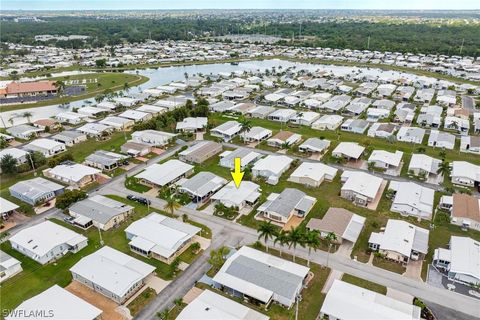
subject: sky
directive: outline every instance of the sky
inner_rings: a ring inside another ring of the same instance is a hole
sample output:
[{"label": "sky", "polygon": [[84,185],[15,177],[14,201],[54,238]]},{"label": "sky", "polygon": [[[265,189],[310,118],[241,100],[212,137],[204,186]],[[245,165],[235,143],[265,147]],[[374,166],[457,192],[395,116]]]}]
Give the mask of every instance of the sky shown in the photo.
[{"label": "sky", "polygon": [[463,10],[480,9],[480,0],[363,0],[245,0],[241,1],[235,0],[139,0],[135,1],[127,0],[77,0],[73,1],[59,0],[0,0],[0,9],[5,10],[112,10],[155,9],[376,9],[427,10],[431,9],[438,10]]}]

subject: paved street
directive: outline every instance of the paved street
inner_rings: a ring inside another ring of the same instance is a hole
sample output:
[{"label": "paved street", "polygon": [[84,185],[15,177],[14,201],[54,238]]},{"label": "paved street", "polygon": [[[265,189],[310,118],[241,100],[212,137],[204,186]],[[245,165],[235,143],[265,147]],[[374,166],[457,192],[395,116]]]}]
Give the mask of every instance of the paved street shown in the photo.
[{"label": "paved street", "polygon": [[[338,254],[331,254],[327,259],[327,253],[322,251],[312,252],[311,260],[322,265],[326,265],[328,259],[329,267],[340,272],[347,273],[415,296],[429,303],[434,303],[439,311],[442,307],[453,314],[454,310],[461,310],[465,313],[461,319],[468,319],[472,317],[480,318],[480,310],[477,300],[457,293],[442,289],[420,281],[407,278],[395,273],[366,264],[357,262],[344,255]],[[160,293],[153,302],[138,315],[137,319],[151,319],[155,318],[156,313],[172,305],[174,300],[183,296],[209,268],[208,259],[210,250],[224,245],[237,246],[255,242],[257,238],[256,230],[243,226],[221,218],[205,214],[193,209],[182,207],[176,213],[180,215],[187,214],[191,219],[207,226],[212,230],[213,240],[211,247],[207,250],[186,270]],[[124,188],[125,175],[119,175],[95,190],[90,194],[113,194],[125,197],[129,194],[144,195]],[[148,164],[141,164],[129,171],[128,176],[134,175],[142,170],[149,164],[155,163],[172,155],[182,147],[178,146],[158,156],[149,160]],[[24,228],[61,212],[57,209],[52,209],[42,214],[37,216],[20,226],[15,227],[11,232],[12,234]],[[152,202],[151,207],[160,209],[164,207],[165,201],[155,197],[148,197]],[[296,253],[298,257],[307,258],[309,252],[303,248],[297,248]],[[287,248],[282,249],[287,252],[292,252]]]}]

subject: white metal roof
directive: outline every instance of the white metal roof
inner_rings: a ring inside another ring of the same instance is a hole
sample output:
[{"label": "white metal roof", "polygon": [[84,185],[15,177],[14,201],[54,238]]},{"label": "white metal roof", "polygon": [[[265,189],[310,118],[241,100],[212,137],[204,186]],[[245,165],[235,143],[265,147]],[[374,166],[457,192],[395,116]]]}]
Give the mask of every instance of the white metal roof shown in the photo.
[{"label": "white metal roof", "polygon": [[321,309],[321,312],[336,318],[341,319],[376,320],[420,320],[420,307],[411,305],[363,288],[335,279],[327,294]]},{"label": "white metal roof", "polygon": [[450,271],[458,273],[466,274],[476,278],[480,283],[480,242],[467,237],[452,236],[450,242],[451,260],[450,267]]},{"label": "white metal roof", "polygon": [[364,147],[359,145],[359,144],[351,142],[340,142],[337,146],[333,151],[332,153],[335,154],[341,154],[347,156],[347,157],[352,158],[358,159],[362,154],[365,149]]},{"label": "white metal roof", "polygon": [[383,179],[363,172],[355,171],[344,171],[342,175],[342,181],[346,180],[342,187],[342,190],[349,190],[367,197],[374,199],[376,196],[381,186]]},{"label": "white metal roof", "polygon": [[264,171],[269,171],[275,175],[279,175],[290,166],[293,161],[293,159],[287,156],[283,155],[268,155],[268,156],[257,161],[253,167],[253,170]]},{"label": "white metal roof", "polygon": [[236,187],[233,181],[231,181],[212,196],[212,200],[217,200],[221,201],[224,205],[231,206],[240,206],[241,203],[245,201],[251,201],[257,199],[260,195],[260,186],[252,182],[248,181],[242,181],[239,188]]},{"label": "white metal roof", "polygon": [[108,246],[106,246],[83,258],[72,267],[70,271],[79,275],[84,278],[121,297],[125,295],[132,285],[146,277],[154,271],[155,267],[143,262]]},{"label": "white metal roof", "polygon": [[377,161],[385,163],[392,166],[397,167],[400,165],[403,156],[403,152],[400,151],[390,152],[383,150],[373,150],[368,160],[369,162],[371,161],[375,162]]},{"label": "white metal roof", "polygon": [[100,170],[81,164],[76,163],[71,165],[57,165],[56,167],[49,169],[49,173],[53,175],[58,176],[71,181],[77,182],[86,177],[84,176],[97,174],[101,172]]},{"label": "white metal roof", "polygon": [[312,162],[303,162],[291,175],[290,177],[295,177],[302,178],[304,177],[309,178],[315,181],[319,181],[323,179],[326,174],[330,176],[335,177],[338,171],[337,169],[329,166],[322,163]]},{"label": "white metal roof", "polygon": [[14,203],[7,200],[1,197],[0,198],[0,213],[3,213],[11,211],[16,209],[20,207]]},{"label": "white metal roof", "polygon": [[189,240],[196,234],[200,232],[200,228],[176,220],[156,213],[151,213],[151,214],[130,224],[124,231],[135,236],[134,241],[144,240],[149,242],[151,246],[147,251],[152,251],[166,258],[168,258],[174,254],[183,244]]},{"label": "white metal roof", "polygon": [[12,236],[9,240],[30,251],[39,256],[43,256],[51,250],[60,245],[68,243],[70,245],[75,245],[88,239],[84,236],[50,221],[45,221],[35,225],[24,229]]},{"label": "white metal roof", "polygon": [[206,289],[183,309],[181,313],[177,316],[176,320],[196,320],[200,319],[237,320],[267,320],[270,318],[266,315],[262,314],[243,305]]},{"label": "white metal roof", "polygon": [[178,160],[174,159],[166,162],[162,164],[153,164],[148,167],[142,172],[134,177],[144,179],[153,183],[157,185],[164,186],[193,169],[193,166]]},{"label": "white metal roof", "polygon": [[[91,320],[96,319],[102,314],[102,310],[101,310],[73,294],[57,285],[53,285],[53,286],[39,294],[21,303],[10,315],[6,317],[6,320],[21,320],[34,319],[38,320],[42,319],[61,320],[69,319],[72,320]],[[40,310],[44,311],[44,316],[38,316]],[[34,313],[36,316],[30,316]]]}]

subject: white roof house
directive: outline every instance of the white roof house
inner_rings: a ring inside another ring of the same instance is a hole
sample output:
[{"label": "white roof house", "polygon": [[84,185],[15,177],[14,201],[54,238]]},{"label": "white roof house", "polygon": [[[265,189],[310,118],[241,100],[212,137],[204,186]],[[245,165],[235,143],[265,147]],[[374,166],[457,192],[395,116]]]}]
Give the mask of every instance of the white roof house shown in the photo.
[{"label": "white roof house", "polygon": [[144,143],[152,146],[161,147],[166,145],[170,140],[176,136],[176,134],[154,130],[144,130],[142,131],[136,131],[132,133],[132,140],[136,142]]},{"label": "white roof house", "polygon": [[234,169],[234,164],[235,158],[240,158],[241,165],[241,169],[243,169],[247,166],[253,163],[262,157],[262,154],[256,152],[251,149],[247,148],[239,148],[232,151],[228,150],[220,154],[220,166],[225,167],[230,169]]},{"label": "white roof house", "polygon": [[435,249],[433,258],[433,262],[437,267],[445,269],[448,273],[449,279],[469,285],[472,283],[480,283],[480,242],[468,237],[451,236],[449,245],[449,249],[439,248]]},{"label": "white roof house", "polygon": [[154,115],[157,115],[169,111],[167,110],[169,109],[158,106],[152,105],[144,104],[134,110],[147,113],[150,113]]},{"label": "white roof house", "polygon": [[272,136],[272,130],[261,127],[255,126],[256,127],[252,127],[249,131],[244,131],[241,136],[245,142],[257,142],[268,139],[268,138]]},{"label": "white roof house", "polygon": [[225,287],[233,289],[237,292],[256,299],[266,305],[274,301],[289,307],[293,305],[297,296],[302,290],[305,278],[309,272],[309,268],[245,246],[244,246],[230,256],[216,275],[214,276],[213,281]]},{"label": "white roof house", "polygon": [[210,130],[211,135],[217,137],[221,138],[227,141],[231,140],[234,136],[238,135],[242,129],[241,125],[239,122],[235,121],[228,121]]},{"label": "white roof house", "polygon": [[111,111],[107,109],[90,106],[86,106],[78,109],[77,112],[78,113],[83,115],[96,117],[102,114],[104,114],[108,112],[110,112]]},{"label": "white roof house", "polygon": [[281,122],[287,122],[294,117],[297,113],[295,110],[289,109],[278,109],[273,112],[267,115],[267,119],[269,120]]},{"label": "white roof house", "polygon": [[96,137],[101,135],[105,133],[109,133],[115,130],[114,129],[114,128],[108,125],[103,124],[99,123],[88,123],[84,125],[76,129],[76,130],[85,134],[88,136],[92,136]]},{"label": "white roof house", "polygon": [[337,169],[324,164],[319,162],[302,162],[298,168],[291,174],[288,180],[289,181],[306,185],[314,187],[318,187],[324,180],[332,181],[335,177],[338,171]]},{"label": "white roof house", "polygon": [[119,303],[122,303],[137,291],[142,285],[146,277],[154,272],[155,267],[145,263],[110,247],[104,246],[93,253],[80,259],[75,265],[70,268],[74,280],[91,287],[95,287],[95,291],[103,294],[107,297]]},{"label": "white roof house", "polygon": [[420,254],[426,254],[428,251],[428,246],[429,230],[421,228],[402,220],[389,219],[384,230],[380,233],[372,232],[368,241],[370,249],[377,250],[386,255],[387,258],[403,263],[407,263],[410,259],[417,260],[419,259]]},{"label": "white roof house", "polygon": [[26,150],[33,152],[38,152],[42,153],[46,158],[51,157],[66,150],[66,146],[62,143],[51,139],[41,138],[34,140],[28,144],[23,147]]},{"label": "white roof house", "polygon": [[480,182],[480,166],[464,161],[453,161],[452,164],[451,178],[453,183],[456,184],[468,186],[473,187],[476,182]]},{"label": "white roof house", "polygon": [[262,177],[267,179],[267,183],[273,184],[277,184],[279,179],[283,173],[287,171],[290,167],[293,159],[287,156],[283,155],[269,155],[266,157],[261,159],[256,162],[252,169],[252,173],[254,177]]},{"label": "white roof house", "polygon": [[210,319],[237,320],[269,320],[268,316],[258,312],[232,300],[208,290],[205,290],[185,307],[177,317],[176,320]]},{"label": "white roof house", "polygon": [[192,225],[156,213],[152,213],[147,216],[132,223],[125,229],[126,237],[130,240],[129,245],[132,251],[151,257],[159,259],[162,261],[171,262],[172,258],[178,255],[179,251],[188,246],[192,239],[201,229]]},{"label": "white roof house", "polygon": [[438,159],[436,159],[427,155],[423,154],[412,154],[412,156],[409,165],[409,170],[413,171],[417,175],[422,172],[425,172],[427,175],[430,174],[436,175],[437,173],[438,168],[442,162]]},{"label": "white roof house", "polygon": [[161,164],[153,164],[148,167],[142,172],[136,175],[135,177],[143,180],[148,183],[153,184],[159,186],[165,186],[175,182],[180,179],[188,175],[193,172],[193,166],[191,165],[175,159],[173,159]]},{"label": "white roof house", "polygon": [[134,110],[127,110],[120,114],[119,113],[119,117],[120,117],[133,120],[136,122],[139,122],[151,119],[154,116],[150,113]]},{"label": "white roof house", "polygon": [[0,215],[2,214],[11,212],[19,208],[19,206],[14,203],[7,200],[1,197],[0,198]]},{"label": "white roof house", "polygon": [[129,128],[134,125],[134,120],[116,116],[108,116],[98,122],[101,124],[106,125],[114,128],[117,130],[124,130]]},{"label": "white roof house", "polygon": [[323,115],[323,116],[311,124],[312,129],[321,130],[335,130],[340,126],[343,121],[344,117],[337,115]]},{"label": "white roof house", "polygon": [[247,205],[252,205],[256,203],[261,194],[260,186],[258,184],[248,181],[243,181],[237,189],[233,181],[230,182],[217,192],[211,197],[212,200],[221,202],[224,205],[228,207],[237,207],[241,209]]},{"label": "white roof house", "polygon": [[76,252],[86,246],[88,239],[82,235],[75,232],[50,221],[45,221],[35,225],[24,229],[12,236],[9,240],[12,244],[12,248],[42,264],[45,264],[61,256],[65,255],[68,251],[72,252]]},{"label": "white roof house", "polygon": [[188,118],[184,118],[181,122],[177,122],[176,126],[176,130],[179,131],[194,132],[196,131],[205,129],[207,126],[208,119],[205,117],[186,117]]},{"label": "white roof house", "polygon": [[425,129],[414,127],[401,127],[397,133],[397,140],[400,141],[413,143],[420,144],[422,143],[425,133]]},{"label": "white roof house", "polygon": [[5,155],[9,155],[16,159],[18,164],[26,163],[28,160],[28,152],[24,150],[17,148],[5,148],[7,149],[0,150],[0,159],[2,159]]},{"label": "white roof house", "polygon": [[453,134],[436,130],[432,130],[431,129],[430,134],[428,141],[428,146],[434,147],[443,148],[451,150],[454,149],[455,145],[456,138]]},{"label": "white roof house", "polygon": [[407,182],[391,181],[389,188],[395,191],[395,196],[391,207],[391,211],[400,213],[401,215],[412,216],[425,219],[430,219],[433,211],[434,201],[434,190],[412,182]]},{"label": "white roof house", "polygon": [[84,115],[73,112],[67,111],[69,112],[61,112],[55,115],[55,117],[59,122],[73,124],[78,124],[82,122],[86,117],[87,119],[87,115]]},{"label": "white roof house", "polygon": [[305,111],[305,112],[298,113],[293,117],[292,117],[290,121],[292,122],[300,125],[311,126],[316,120],[320,118],[320,114],[316,112],[309,111]]},{"label": "white roof house", "polygon": [[372,201],[375,199],[380,190],[382,184],[384,180],[380,178],[361,171],[344,171],[341,177],[341,181],[344,183],[341,189],[341,193],[342,197],[346,198],[353,201],[358,204],[365,205]]},{"label": "white roof house", "polygon": [[337,146],[332,152],[332,156],[337,157],[343,157],[351,159],[355,159],[358,160],[364,152],[365,148],[357,143],[351,142],[340,142]]},{"label": "white roof house", "polygon": [[357,319],[380,320],[421,320],[421,309],[416,306],[402,302],[376,292],[372,291],[335,279],[325,298],[324,302],[320,311],[321,315],[327,315],[332,319]]},{"label": "white roof house", "polygon": [[373,150],[368,160],[368,162],[373,162],[375,165],[375,167],[382,168],[398,168],[401,164],[402,162],[403,152],[400,151],[390,152],[383,150]]},{"label": "white roof house", "polygon": [[320,153],[324,153],[329,147],[331,142],[330,140],[315,138],[309,138],[306,140],[298,147],[300,152]]},{"label": "white roof house", "polygon": [[[39,294],[23,302],[5,318],[8,320],[44,319],[59,320],[63,320],[67,319],[76,320],[92,320],[97,319],[102,315],[102,310],[89,303],[57,285],[53,285],[53,286]],[[44,311],[44,316],[28,316],[31,315],[37,315],[40,311]]]},{"label": "white roof house", "polygon": [[197,174],[191,178],[187,180],[177,182],[180,186],[180,191],[190,195],[195,203],[204,201],[226,184],[227,182],[226,180],[210,172],[202,171]]},{"label": "white roof house", "polygon": [[44,170],[44,176],[66,183],[70,185],[83,185],[84,181],[89,182],[94,181],[96,175],[101,173],[101,171],[97,169],[81,164],[74,163],[74,164],[57,165],[53,168],[48,169]]}]

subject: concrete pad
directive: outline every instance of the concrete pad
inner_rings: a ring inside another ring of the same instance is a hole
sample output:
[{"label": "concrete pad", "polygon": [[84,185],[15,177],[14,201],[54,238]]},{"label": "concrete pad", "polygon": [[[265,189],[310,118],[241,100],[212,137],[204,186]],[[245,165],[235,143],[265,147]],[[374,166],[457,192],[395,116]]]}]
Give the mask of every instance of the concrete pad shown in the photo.
[{"label": "concrete pad", "polygon": [[413,302],[414,296],[411,295],[397,290],[396,289],[388,288],[387,286],[387,292],[386,296],[390,297],[396,300],[404,302],[408,304],[412,304]]},{"label": "concrete pad", "polygon": [[198,132],[197,131],[195,140],[204,140],[204,132]]},{"label": "concrete pad", "polygon": [[152,148],[152,153],[155,153],[156,155],[160,155],[165,152],[165,150],[158,148]]},{"label": "concrete pad", "polygon": [[254,148],[260,144],[260,142],[258,141],[254,141],[256,142],[252,142],[246,145],[250,148]]},{"label": "concrete pad", "polygon": [[157,197],[159,193],[159,189],[155,187],[153,187],[148,191],[143,193],[144,195],[149,196],[155,198]]},{"label": "concrete pad", "polygon": [[72,281],[65,289],[82,299],[93,305],[103,311],[102,316],[102,320],[122,320],[127,319],[126,317],[117,311],[118,304],[99,293],[92,290],[88,287],[76,281]]},{"label": "concrete pad", "polygon": [[198,242],[200,244],[201,250],[205,250],[209,247],[211,243],[211,239],[209,239],[202,237],[198,235],[195,235],[193,238],[193,243],[196,242]]},{"label": "concrete pad", "polygon": [[332,270],[329,275],[323,287],[321,292],[323,293],[327,293],[331,287],[335,279],[340,280],[343,276],[343,272],[341,272],[337,270]]},{"label": "concrete pad", "polygon": [[183,300],[184,303],[188,304],[190,303],[198,297],[204,290],[196,287],[192,287],[185,295],[182,300]]},{"label": "concrete pad", "polygon": [[208,205],[206,208],[201,211],[202,212],[203,212],[209,215],[213,215],[214,213],[215,206],[212,202],[212,204]]},{"label": "concrete pad", "polygon": [[367,205],[367,208],[371,210],[376,210],[382,197],[384,191],[388,183],[388,180],[384,180],[381,185],[379,190],[374,200]]},{"label": "concrete pad", "polygon": [[134,158],[137,160],[142,162],[146,162],[150,159],[143,157],[139,156]]},{"label": "concrete pad", "polygon": [[35,207],[34,206],[34,211],[36,214],[40,214],[54,207],[56,202],[56,198],[49,200],[48,202],[42,205]]},{"label": "concrete pad", "polygon": [[348,241],[344,241],[339,247],[336,253],[337,254],[343,256],[349,259],[353,248],[353,243]]},{"label": "concrete pad", "polygon": [[406,265],[406,270],[403,274],[403,276],[416,280],[423,281],[421,277],[422,267],[423,261],[411,261]]},{"label": "concrete pad", "polygon": [[297,227],[303,222],[304,218],[299,217],[295,215],[293,215],[289,220],[283,227],[282,229],[286,231],[290,230],[291,228],[295,228]]},{"label": "concrete pad", "polygon": [[152,274],[153,275],[149,275],[145,280],[146,285],[144,286],[147,287],[152,288],[158,294],[167,286],[169,285],[171,281],[169,281],[162,279],[157,276]]}]

